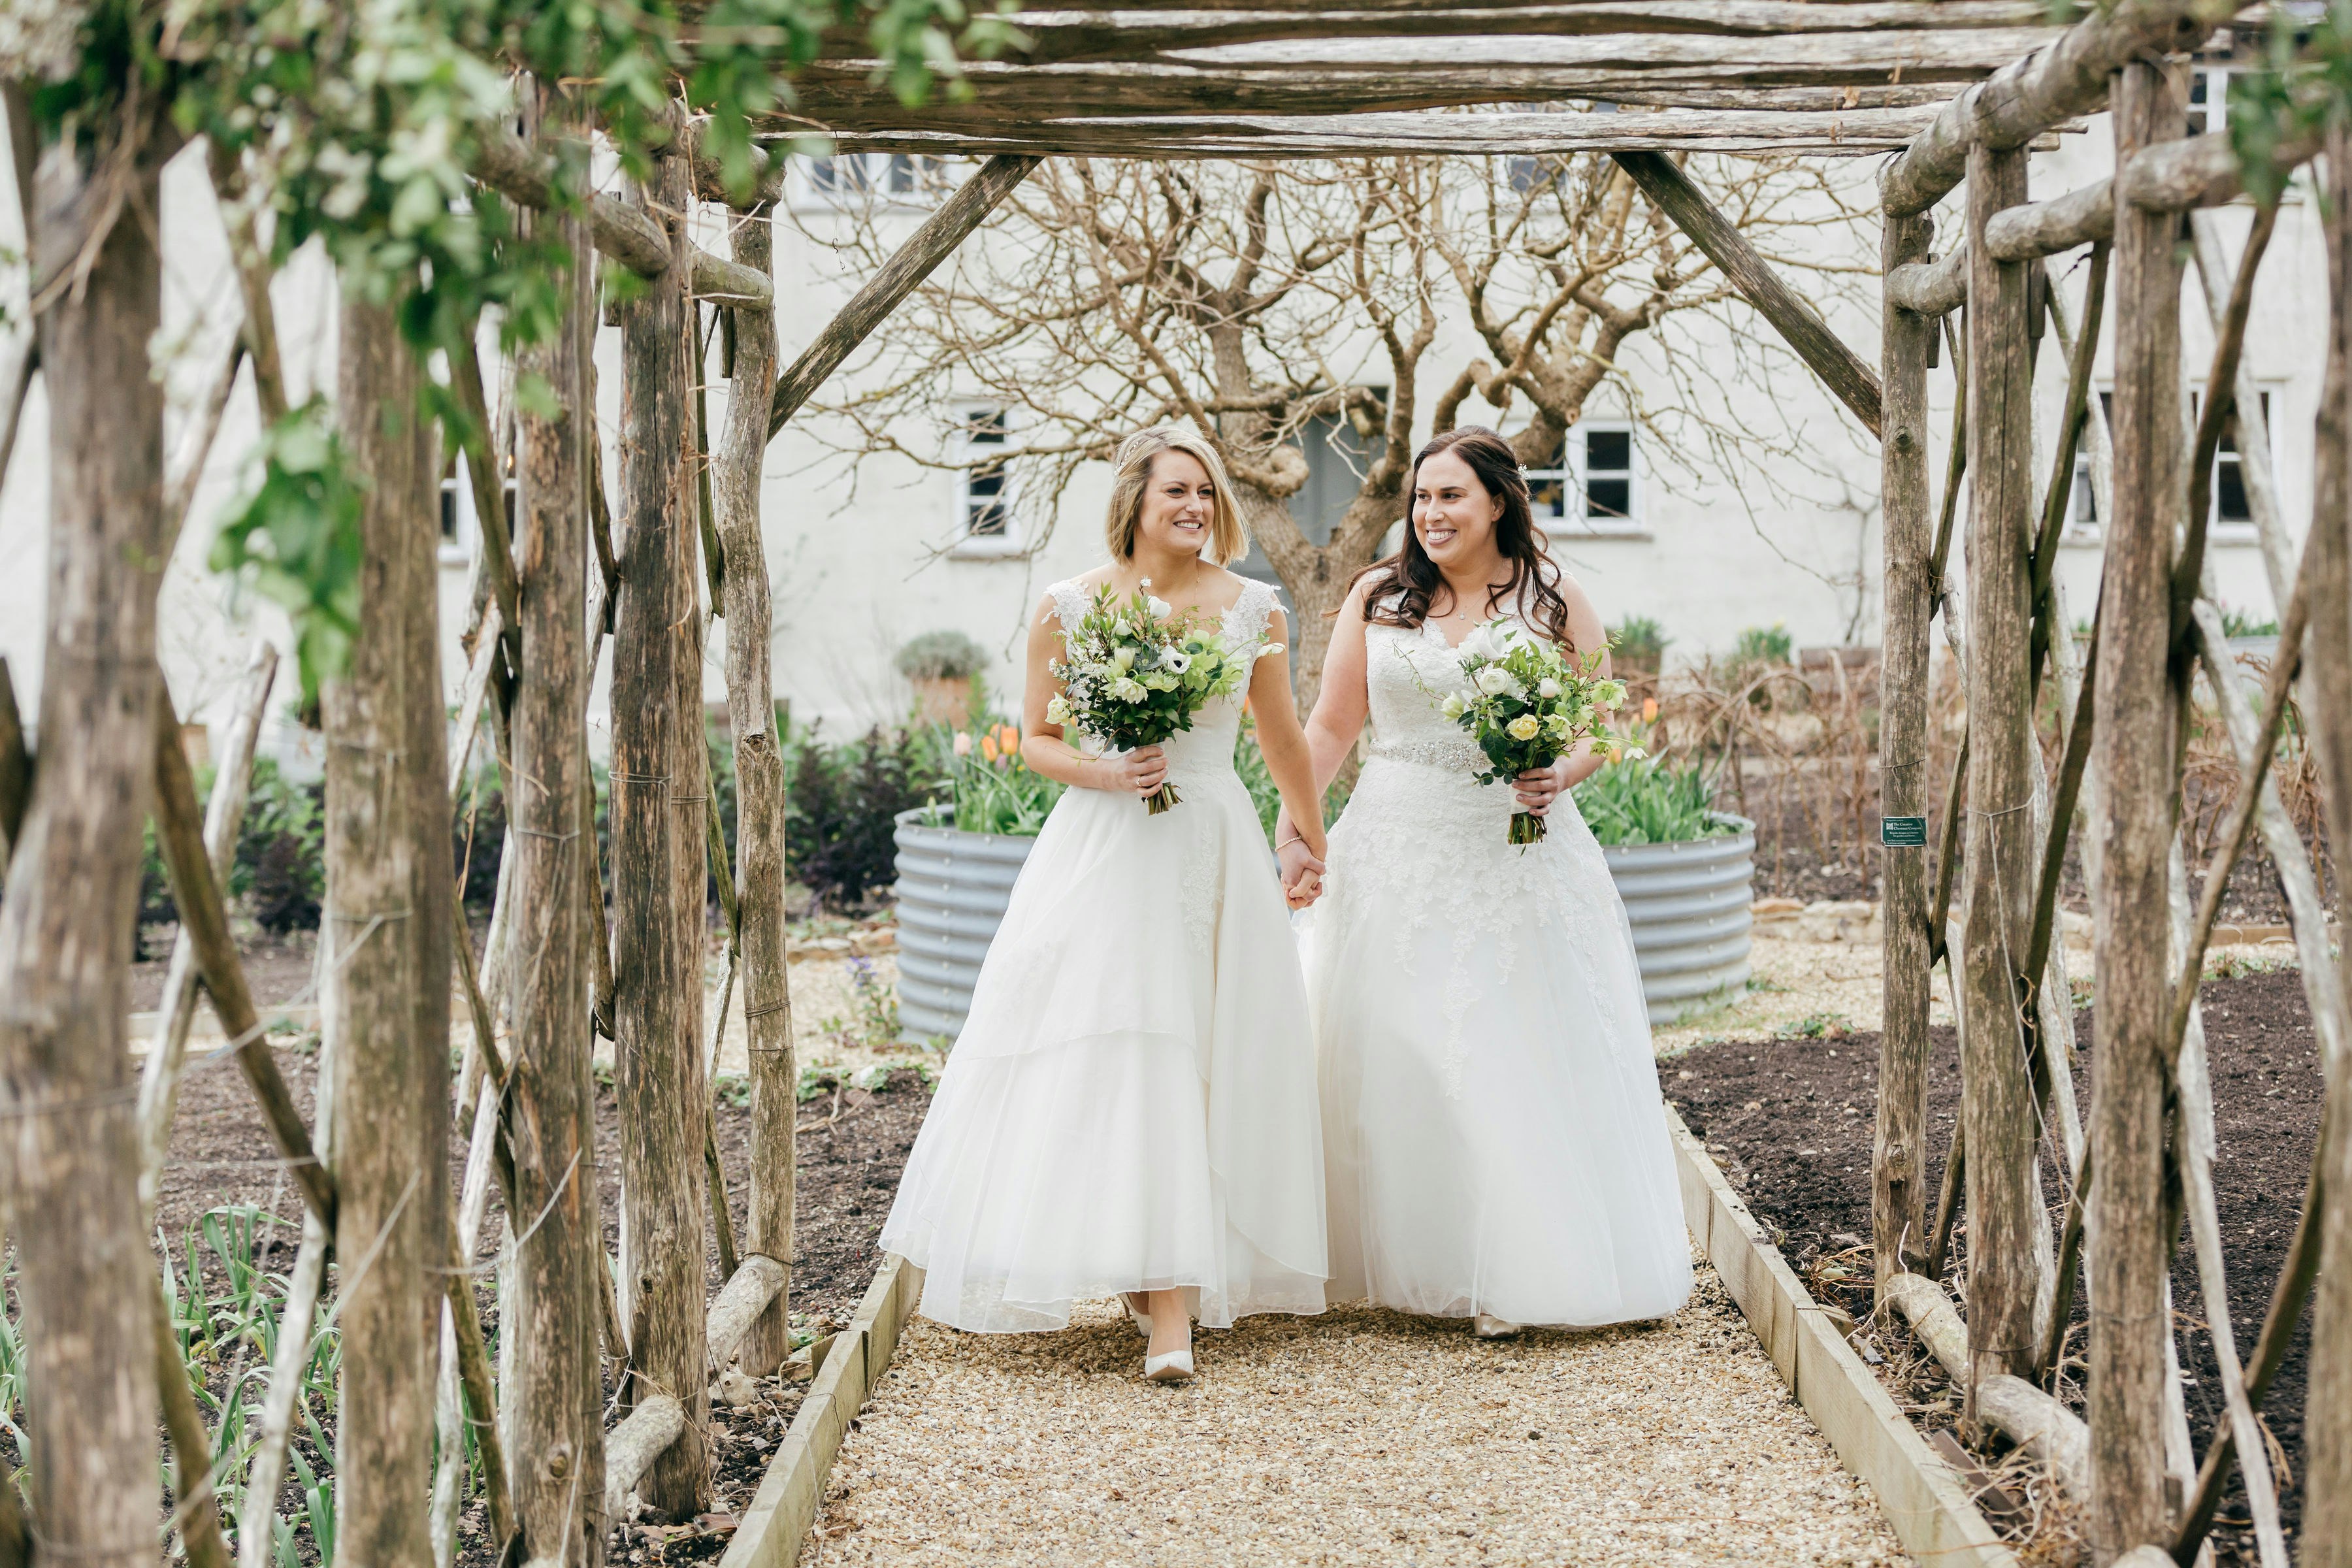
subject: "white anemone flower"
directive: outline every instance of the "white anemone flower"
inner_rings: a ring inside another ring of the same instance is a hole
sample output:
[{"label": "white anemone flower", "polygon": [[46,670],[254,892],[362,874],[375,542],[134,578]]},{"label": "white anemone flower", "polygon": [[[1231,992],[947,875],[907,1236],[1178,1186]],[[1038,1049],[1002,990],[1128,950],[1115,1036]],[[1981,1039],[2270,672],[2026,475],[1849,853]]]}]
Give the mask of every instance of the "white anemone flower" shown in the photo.
[{"label": "white anemone flower", "polygon": [[1514,694],[1519,689],[1519,683],[1508,669],[1498,666],[1490,666],[1478,671],[1474,682],[1480,691],[1490,696]]}]

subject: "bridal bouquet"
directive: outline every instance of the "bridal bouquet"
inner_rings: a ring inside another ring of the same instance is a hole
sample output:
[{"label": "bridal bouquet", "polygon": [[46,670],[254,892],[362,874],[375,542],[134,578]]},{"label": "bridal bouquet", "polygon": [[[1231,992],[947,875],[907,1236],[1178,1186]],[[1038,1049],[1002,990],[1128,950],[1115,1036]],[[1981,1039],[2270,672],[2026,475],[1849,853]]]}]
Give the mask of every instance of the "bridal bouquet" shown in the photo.
[{"label": "bridal bouquet", "polygon": [[[1075,726],[1113,750],[1128,750],[1160,742],[1192,728],[1192,715],[1213,697],[1239,694],[1246,686],[1253,659],[1227,647],[1223,637],[1174,616],[1167,603],[1149,595],[1150,581],[1123,604],[1106,586],[1076,628],[1065,627],[1065,658],[1051,666],[1065,689],[1048,704],[1047,718],[1057,725]],[[1144,800],[1149,812],[1156,816],[1181,802],[1171,781],[1164,783]],[[1281,644],[1269,644],[1256,651],[1259,658],[1284,651]]]},{"label": "bridal bouquet", "polygon": [[[1526,772],[1548,767],[1584,740],[1602,757],[1638,758],[1644,752],[1606,731],[1608,717],[1626,697],[1623,684],[1597,673],[1606,647],[1579,658],[1549,642],[1528,637],[1507,616],[1473,629],[1454,652],[1472,693],[1446,695],[1438,707],[1475,742],[1492,766],[1475,774],[1481,784],[1510,782]],[[1544,817],[1521,810],[1511,818],[1507,842],[1524,846],[1540,841],[1547,832]]]}]

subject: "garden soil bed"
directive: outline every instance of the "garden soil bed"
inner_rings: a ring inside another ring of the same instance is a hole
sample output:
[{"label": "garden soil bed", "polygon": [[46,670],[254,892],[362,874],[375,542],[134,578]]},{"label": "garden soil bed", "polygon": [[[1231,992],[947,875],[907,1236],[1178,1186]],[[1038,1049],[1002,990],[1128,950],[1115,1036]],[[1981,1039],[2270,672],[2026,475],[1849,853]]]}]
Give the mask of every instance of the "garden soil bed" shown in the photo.
[{"label": "garden soil bed", "polygon": [[[876,1242],[905,1160],[930,1099],[921,1073],[902,1068],[874,1092],[843,1084],[802,1105],[791,1307],[795,1328],[819,1337],[847,1324],[881,1260]],[[187,1267],[184,1238],[207,1211],[230,1205],[256,1205],[279,1222],[264,1227],[258,1266],[280,1276],[290,1267],[301,1227],[299,1195],[284,1180],[241,1076],[226,1065],[193,1072],[184,1083],[158,1200],[157,1227],[172,1240],[175,1273]],[[631,1525],[610,1542],[614,1560],[635,1563],[697,1562],[719,1556],[796,1412],[806,1384],[774,1376],[757,1381],[758,1398],[738,1409],[714,1404],[712,1435],[716,1447],[714,1511],[682,1526]],[[739,1095],[722,1092],[716,1110],[717,1139],[727,1170],[736,1236],[745,1235],[750,1116]],[[618,1103],[611,1082],[603,1081],[596,1099],[606,1252],[618,1249]],[[284,1034],[273,1051],[304,1118],[311,1117],[318,1061],[314,1045]],[[479,1499],[460,1517],[460,1563],[490,1568]],[[486,1271],[478,1293],[493,1346],[498,1327],[494,1280]],[[492,1259],[504,1226],[494,1187],[482,1260]],[[289,1520],[304,1519],[304,1499],[290,1478],[278,1510]],[[324,1482],[329,1459],[298,1429],[297,1446]],[[213,1293],[225,1288],[226,1270],[207,1254],[198,1259]],[[305,1564],[318,1561],[307,1527],[295,1532],[296,1555]],[[709,1244],[708,1282],[713,1294],[723,1283],[714,1240]],[[0,1460],[21,1464],[12,1440],[0,1434]],[[452,1140],[451,1185],[461,1180],[462,1149]],[[212,1367],[215,1396],[226,1390],[230,1368]],[[322,1433],[332,1446],[331,1412],[318,1410]],[[17,1310],[11,1271],[5,1305],[12,1319]],[[249,1383],[245,1398],[257,1401],[260,1386]]]},{"label": "garden soil bed", "polygon": [[[1828,1037],[1734,1042],[1702,1047],[1663,1065],[1665,1092],[1819,1299],[1837,1301],[1862,1322],[1871,1311],[1868,1238],[1878,1035],[1847,1032]],[[2200,992],[2215,1098],[2219,1152],[2214,1176],[2229,1277],[2229,1302],[2241,1355],[2250,1355],[2297,1221],[2317,1128],[2324,1084],[2300,976],[2284,970],[2209,981]],[[2185,1227],[2172,1287],[2181,1321],[2189,1421],[2200,1457],[2221,1414],[2221,1392]],[[1951,1426],[1957,1402],[1933,1363],[1908,1352],[1907,1338],[1882,1325],[1874,1334],[1897,1398],[1927,1429]],[[2303,1469],[2303,1417],[2309,1333],[2307,1314],[2261,1413],[2297,1477]],[[1958,1105],[1957,1045],[1950,1028],[1935,1028],[1929,1082],[1929,1194],[1937,1191]],[[2214,1539],[2222,1563],[2255,1561],[2242,1489],[2232,1485]],[[2077,1013],[2077,1096],[2088,1115],[2094,1015]],[[2057,1223],[2064,1188],[2044,1149],[2043,1181]],[[2280,1499],[2290,1538],[2299,1524],[2301,1491],[2288,1486]],[[2078,1295],[2072,1353],[2080,1358],[2083,1309]],[[1965,1256],[1964,1218],[1954,1248]]]}]

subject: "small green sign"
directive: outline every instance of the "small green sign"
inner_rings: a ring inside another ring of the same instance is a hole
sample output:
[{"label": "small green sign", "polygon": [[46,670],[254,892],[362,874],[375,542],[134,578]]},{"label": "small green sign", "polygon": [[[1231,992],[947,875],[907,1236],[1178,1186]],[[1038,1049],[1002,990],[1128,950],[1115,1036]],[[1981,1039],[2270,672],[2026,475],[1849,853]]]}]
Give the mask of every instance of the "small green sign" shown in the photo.
[{"label": "small green sign", "polygon": [[1888,847],[1925,847],[1927,843],[1927,819],[1924,816],[1882,816],[1881,844]]}]

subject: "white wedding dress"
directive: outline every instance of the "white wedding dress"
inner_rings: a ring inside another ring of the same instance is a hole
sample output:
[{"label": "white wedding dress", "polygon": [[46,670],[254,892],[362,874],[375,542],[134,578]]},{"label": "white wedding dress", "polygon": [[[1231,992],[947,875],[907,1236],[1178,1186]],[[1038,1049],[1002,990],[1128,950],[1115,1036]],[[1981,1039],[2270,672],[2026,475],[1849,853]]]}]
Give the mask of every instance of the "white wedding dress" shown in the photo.
[{"label": "white wedding dress", "polygon": [[1477,784],[1481,753],[1433,704],[1467,685],[1439,631],[1367,626],[1370,755],[1330,839],[1326,895],[1299,923],[1318,1032],[1335,1301],[1366,1298],[1415,1313],[1452,1317],[1487,1313],[1519,1323],[1586,1326],[1669,1316],[1691,1290],[1689,1251],[1629,924],[1597,842],[1566,795],[1550,808],[1547,838],[1525,848],[1507,842],[1515,797],[1507,784]]},{"label": "white wedding dress", "polygon": [[[1202,1325],[1221,1328],[1249,1313],[1322,1311],[1328,1257],[1312,1028],[1277,874],[1251,799],[1233,767],[1241,702],[1216,698],[1163,747],[1181,803],[1154,816],[1136,795],[1073,787],[1055,805],[1019,877],[879,1242],[925,1269],[920,1311],[940,1322],[983,1332],[1066,1328],[1072,1303],[1130,1290],[1187,1289]],[[1274,595],[1254,582],[1224,618],[1234,645],[1262,645]],[[1074,625],[1091,601],[1083,586],[1065,582],[1049,590],[1064,625]]]}]

